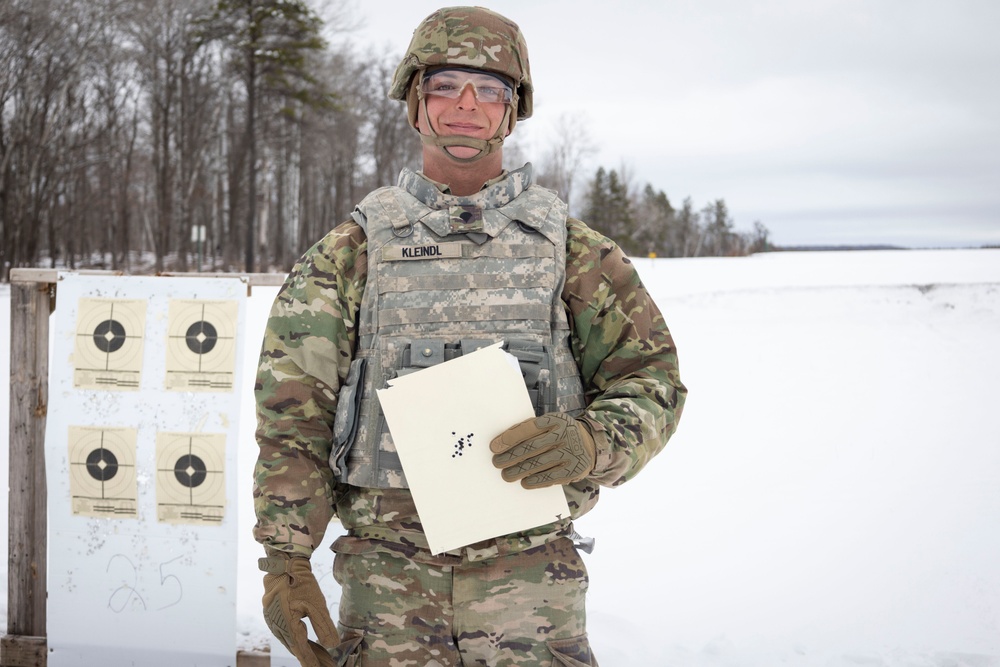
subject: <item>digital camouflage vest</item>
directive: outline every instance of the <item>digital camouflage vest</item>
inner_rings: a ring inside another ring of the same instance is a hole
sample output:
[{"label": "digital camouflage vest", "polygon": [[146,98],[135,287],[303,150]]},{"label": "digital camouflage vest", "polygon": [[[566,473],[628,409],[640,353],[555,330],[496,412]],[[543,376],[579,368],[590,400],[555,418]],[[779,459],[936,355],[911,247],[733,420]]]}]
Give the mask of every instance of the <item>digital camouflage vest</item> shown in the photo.
[{"label": "digital camouflage vest", "polygon": [[537,414],[556,410],[576,415],[585,408],[580,375],[569,346],[569,325],[561,298],[566,266],[566,205],[552,192],[531,184],[531,166],[527,165],[470,197],[448,196],[420,175],[404,169],[396,187],[384,187],[369,194],[358,206],[353,217],[365,229],[368,240],[368,275],[358,323],[359,344],[349,377],[340,393],[330,465],[343,482],[365,488],[408,488],[380,407],[375,390],[385,387],[388,379],[442,362],[487,345],[503,341],[505,349],[518,359]]}]

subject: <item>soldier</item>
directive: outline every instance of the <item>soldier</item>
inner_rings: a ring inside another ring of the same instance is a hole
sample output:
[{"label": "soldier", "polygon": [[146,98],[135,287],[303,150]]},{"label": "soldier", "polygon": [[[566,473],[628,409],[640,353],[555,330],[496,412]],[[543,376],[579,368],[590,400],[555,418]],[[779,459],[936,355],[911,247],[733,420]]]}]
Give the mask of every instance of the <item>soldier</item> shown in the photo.
[{"label": "soldier", "polygon": [[[585,630],[586,569],[577,549],[572,521],[594,507],[601,486],[617,486],[634,477],[674,433],[687,393],[679,378],[675,345],[660,313],[618,245],[567,215],[567,206],[554,193],[533,184],[531,164],[509,172],[502,170],[503,139],[532,112],[533,92],[525,43],[517,24],[485,8],[459,7],[437,10],[418,26],[388,95],[406,103],[409,121],[423,140],[421,173],[403,169],[396,186],[377,189],[359,203],[351,218],[319,241],[296,264],[274,302],[266,330],[256,383],[259,455],[255,471],[256,538],[265,547],[263,612],[270,628],[303,665],[596,665]],[[538,415],[507,430],[490,444],[497,475],[528,488],[561,485],[573,517],[436,555],[431,553],[375,393],[390,378],[499,341],[518,359]],[[338,627],[334,626],[308,560],[335,515],[348,533],[335,541],[334,575],[342,588]],[[309,616],[319,643],[308,640],[302,618]]]}]

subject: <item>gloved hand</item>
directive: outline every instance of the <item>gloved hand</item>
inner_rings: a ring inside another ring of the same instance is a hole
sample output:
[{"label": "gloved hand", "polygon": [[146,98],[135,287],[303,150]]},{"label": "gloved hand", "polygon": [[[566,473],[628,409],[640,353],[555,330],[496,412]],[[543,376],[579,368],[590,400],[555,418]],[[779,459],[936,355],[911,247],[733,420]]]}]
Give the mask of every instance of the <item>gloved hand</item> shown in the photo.
[{"label": "gloved hand", "polygon": [[583,421],[575,419],[565,414],[553,412],[524,421],[508,429],[492,440],[490,448],[493,453],[493,464],[502,470],[503,479],[511,482],[520,480],[523,487],[531,489],[568,484],[584,478],[593,471],[596,461],[596,446],[593,437]]},{"label": "gloved hand", "polygon": [[[269,557],[258,559],[259,568],[266,573],[264,577],[264,595],[262,600],[265,621],[272,632],[297,659],[303,667],[335,667],[335,663],[326,648],[335,648],[340,642],[337,630],[328,610],[326,600],[312,572],[309,558],[273,552]],[[301,620],[308,617],[320,643],[309,640],[306,626]]]}]

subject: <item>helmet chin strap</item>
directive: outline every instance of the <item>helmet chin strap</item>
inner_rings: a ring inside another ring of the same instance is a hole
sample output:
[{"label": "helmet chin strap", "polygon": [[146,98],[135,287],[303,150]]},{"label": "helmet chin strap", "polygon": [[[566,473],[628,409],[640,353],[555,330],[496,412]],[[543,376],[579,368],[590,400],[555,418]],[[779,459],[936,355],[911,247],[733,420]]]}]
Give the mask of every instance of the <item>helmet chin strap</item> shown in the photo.
[{"label": "helmet chin strap", "polygon": [[[509,126],[512,109],[516,109],[518,102],[516,92],[510,103],[507,103],[504,117],[493,137],[487,140],[461,135],[439,135],[434,129],[427,112],[426,97],[419,89],[419,83],[416,83],[418,102],[423,108],[424,116],[427,120],[427,134],[419,132],[422,144],[439,147],[448,158],[459,163],[470,163],[475,162],[499,150],[502,146]],[[451,147],[468,147],[478,151],[475,155],[465,158],[456,156],[447,149]],[[419,76],[423,78],[423,71]]]},{"label": "helmet chin strap", "polygon": [[[461,163],[471,163],[479,160],[501,149],[505,136],[494,136],[490,141],[461,135],[440,136],[432,128],[428,127],[430,134],[419,134],[422,144],[439,147],[449,159]],[[479,152],[469,157],[460,157],[453,154],[449,149],[451,147],[466,147],[475,149]],[[501,129],[497,134],[503,134]]]}]

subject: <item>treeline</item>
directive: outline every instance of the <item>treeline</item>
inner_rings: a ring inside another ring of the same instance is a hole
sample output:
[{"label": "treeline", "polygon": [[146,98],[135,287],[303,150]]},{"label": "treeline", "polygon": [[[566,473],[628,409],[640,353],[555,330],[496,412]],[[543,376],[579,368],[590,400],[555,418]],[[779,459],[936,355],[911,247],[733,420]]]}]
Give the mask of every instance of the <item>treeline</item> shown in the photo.
[{"label": "treeline", "polygon": [[[258,270],[288,266],[310,244],[343,219],[360,197],[375,185],[391,182],[404,164],[415,164],[420,146],[398,105],[384,96],[396,59],[357,54],[331,45],[325,35],[350,28],[349,15],[324,21],[302,0],[5,0],[0,5],[0,272],[5,280],[10,267],[45,264],[74,268],[85,266],[121,270],[193,270],[200,250],[204,270]],[[140,257],[154,256],[152,267],[139,267]]]},{"label": "treeline", "polygon": [[[374,187],[392,183],[402,166],[419,167],[420,144],[400,105],[385,96],[399,54],[357,53],[336,35],[349,32],[354,22],[342,3],[326,2],[322,18],[303,0],[4,0],[0,5],[0,280],[8,280],[10,267],[42,266],[109,269],[130,272],[177,270],[286,270],[309,245],[347,217],[355,203]],[[598,171],[585,194],[584,218],[621,242],[628,252],[666,256],[746,253],[753,245],[734,232],[722,201],[711,211],[674,210],[661,191],[629,192],[615,172]],[[559,142],[558,136],[539,166],[540,179],[569,197],[584,154],[580,145]]]},{"label": "treeline", "polygon": [[618,171],[599,168],[584,195],[582,216],[591,226],[617,241],[624,251],[631,256],[680,257],[719,256],[736,256],[769,250],[769,230],[757,220],[751,232],[737,232],[724,199],[719,199],[696,211],[690,197],[684,200],[680,209],[675,209],[665,193],[648,184],[641,189],[634,188]]}]

